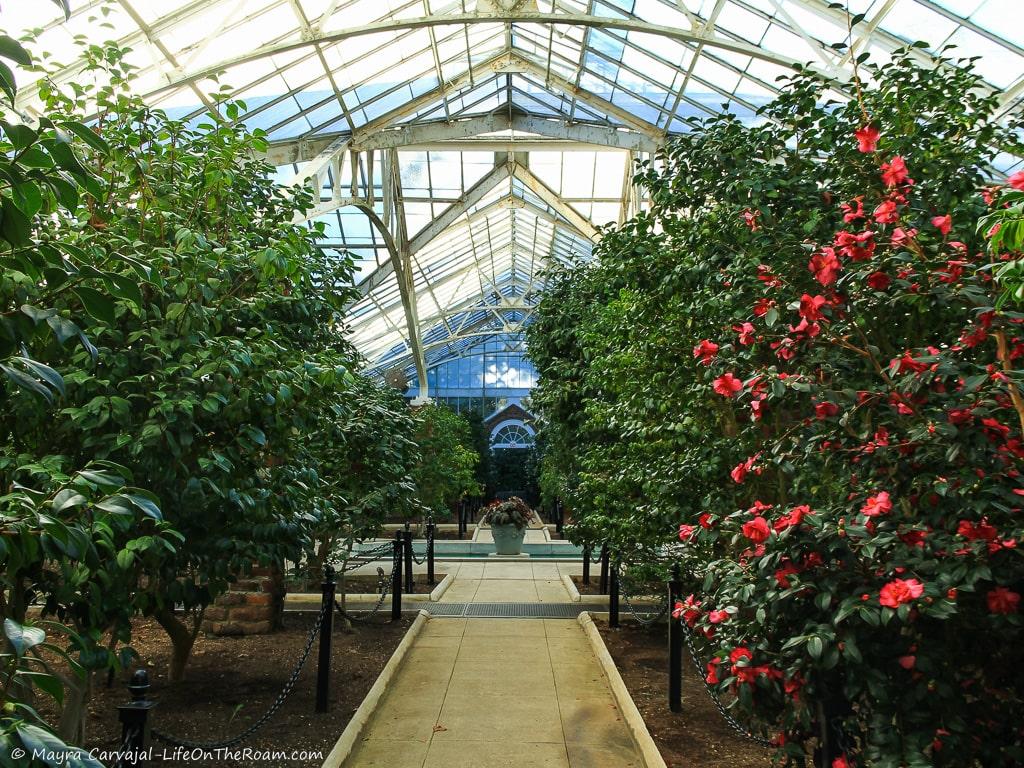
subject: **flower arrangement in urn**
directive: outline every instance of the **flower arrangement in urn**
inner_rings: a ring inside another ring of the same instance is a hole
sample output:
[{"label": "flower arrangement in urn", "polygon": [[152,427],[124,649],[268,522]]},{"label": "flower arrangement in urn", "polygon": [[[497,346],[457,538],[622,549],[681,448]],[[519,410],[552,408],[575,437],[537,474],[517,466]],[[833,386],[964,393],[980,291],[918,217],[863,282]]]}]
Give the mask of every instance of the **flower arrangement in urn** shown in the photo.
[{"label": "flower arrangement in urn", "polygon": [[496,554],[501,555],[520,555],[526,528],[534,517],[534,512],[523,500],[517,497],[511,497],[507,500],[494,502],[487,507],[480,521],[490,526],[495,544]]}]

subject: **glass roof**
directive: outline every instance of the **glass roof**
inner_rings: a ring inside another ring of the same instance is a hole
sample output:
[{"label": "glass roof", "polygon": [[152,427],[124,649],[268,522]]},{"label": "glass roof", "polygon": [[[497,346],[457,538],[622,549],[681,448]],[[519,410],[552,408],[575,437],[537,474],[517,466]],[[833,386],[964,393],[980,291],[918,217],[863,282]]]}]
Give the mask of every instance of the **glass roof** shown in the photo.
[{"label": "glass roof", "polygon": [[[684,119],[730,110],[747,121],[774,95],[776,79],[800,62],[848,82],[852,57],[865,52],[882,65],[894,49],[923,38],[934,52],[950,44],[960,56],[979,56],[978,71],[995,88],[1002,89],[1004,114],[1024,111],[1024,29],[1021,0],[847,0],[850,14],[864,14],[845,51],[831,46],[847,39],[847,12],[824,0],[180,0],[73,0],[69,22],[52,3],[5,3],[2,13],[7,31],[40,30],[34,50],[52,53],[57,83],[81,77],[76,38],[121,41],[139,73],[135,88],[148,102],[179,118],[198,121],[217,109],[217,95],[227,90],[246,104],[238,120],[268,133],[270,159],[282,184],[309,184],[320,191],[320,204],[310,217],[325,224],[324,248],[355,254],[360,297],[351,307],[351,335],[374,371],[406,366],[420,374],[429,363],[456,356],[492,333],[514,338],[528,321],[548,263],[588,257],[601,228],[644,207],[626,173],[631,163],[685,127]],[[25,85],[18,106],[28,117],[37,114],[34,87]],[[1021,158],[1002,156],[997,173],[1018,169]]]}]

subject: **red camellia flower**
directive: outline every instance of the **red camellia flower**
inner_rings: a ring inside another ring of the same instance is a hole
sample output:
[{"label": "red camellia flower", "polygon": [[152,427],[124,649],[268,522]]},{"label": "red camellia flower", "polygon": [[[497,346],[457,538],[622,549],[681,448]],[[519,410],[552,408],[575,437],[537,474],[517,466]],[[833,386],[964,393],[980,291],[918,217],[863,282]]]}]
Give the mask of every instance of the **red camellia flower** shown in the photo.
[{"label": "red camellia flower", "polygon": [[681,524],[679,527],[679,539],[685,542],[690,541],[694,536],[696,530],[696,526],[685,524]]},{"label": "red camellia flower", "polygon": [[874,152],[877,148],[877,144],[880,134],[879,130],[873,126],[869,124],[855,131],[855,136],[858,143],[858,151],[862,153],[869,153]]},{"label": "red camellia flower", "polygon": [[757,212],[746,209],[741,214],[745,224],[749,227],[752,232],[758,231],[757,216]]},{"label": "red camellia flower", "polygon": [[676,602],[673,611],[673,618],[685,620],[688,625],[692,627],[701,614],[700,606],[701,602],[695,599],[694,595],[690,594],[683,602]]},{"label": "red camellia flower", "polygon": [[754,334],[755,332],[755,328],[752,323],[745,322],[740,325],[733,326],[733,330],[739,334],[738,340],[741,345],[746,346],[752,345],[755,340]]},{"label": "red camellia flower", "polygon": [[839,412],[839,407],[834,403],[828,401],[824,401],[815,405],[815,411],[816,417],[820,420],[837,415]]},{"label": "red camellia flower", "polygon": [[861,512],[868,517],[875,517],[890,512],[892,508],[892,504],[890,494],[886,491],[882,491],[869,497],[861,508]]},{"label": "red camellia flower", "polygon": [[839,272],[841,268],[841,264],[832,247],[824,247],[820,252],[813,255],[808,265],[811,272],[813,272],[818,282],[825,286],[835,283]]},{"label": "red camellia flower", "polygon": [[765,315],[771,308],[775,306],[776,301],[765,298],[760,298],[755,304],[753,308],[753,312],[756,316],[761,317]]},{"label": "red camellia flower", "polygon": [[774,575],[779,587],[784,589],[791,586],[789,576],[799,573],[799,570],[791,563],[787,563],[775,571]]},{"label": "red camellia flower", "polygon": [[822,295],[811,296],[805,292],[800,299],[799,313],[801,317],[809,321],[815,321],[823,319],[824,315],[821,311],[822,307],[828,304],[828,300]]},{"label": "red camellia flower", "polygon": [[706,668],[707,672],[705,680],[709,685],[717,685],[720,681],[718,677],[718,666],[721,662],[721,658],[716,656],[711,661],[706,664]]},{"label": "red camellia flower", "polygon": [[755,464],[761,453],[757,453],[735,467],[730,473],[733,480],[737,483],[742,483],[749,472],[753,471],[757,474],[761,474],[761,468],[755,468]]},{"label": "red camellia flower", "polygon": [[952,220],[950,215],[945,215],[943,216],[936,216],[931,218],[931,224],[937,228],[941,232],[943,236],[947,236],[951,230]]},{"label": "red camellia flower", "polygon": [[913,669],[916,663],[916,656],[910,654],[899,657],[898,662],[900,666],[907,670]]},{"label": "red camellia flower", "polygon": [[831,768],[850,768],[850,767],[845,754],[843,754],[833,760],[832,763]]},{"label": "red camellia flower", "polygon": [[713,388],[715,392],[722,396],[731,398],[743,388],[742,381],[737,378],[730,372],[722,375],[715,379],[713,383]]},{"label": "red camellia flower", "polygon": [[887,163],[882,163],[882,179],[886,186],[893,187],[908,181],[908,171],[904,159],[900,156],[895,156]]},{"label": "red camellia flower", "polygon": [[867,283],[872,288],[879,291],[885,291],[891,283],[891,278],[884,272],[879,271],[871,274],[867,277]]},{"label": "red camellia flower", "polygon": [[753,542],[758,544],[763,542],[768,539],[771,531],[769,524],[765,518],[758,516],[743,524],[742,529],[743,535]]},{"label": "red camellia flower", "polygon": [[896,203],[891,200],[885,200],[874,209],[873,215],[876,222],[884,224],[891,224],[898,222],[898,212]]},{"label": "red camellia flower", "polygon": [[991,613],[1004,614],[1017,613],[1020,600],[1020,594],[1001,586],[995,588],[987,593],[986,598],[988,608]]},{"label": "red camellia flower", "polygon": [[702,365],[709,366],[716,356],[719,350],[719,345],[707,339],[703,339],[693,349],[693,354],[694,358],[699,360]]},{"label": "red camellia flower", "polygon": [[729,615],[727,611],[723,610],[714,610],[709,612],[708,617],[708,621],[712,624],[719,624],[729,619]]},{"label": "red camellia flower", "polygon": [[1020,191],[1024,191],[1024,170],[1021,170],[1014,173],[1008,177],[1007,183],[1013,188]]},{"label": "red camellia flower", "polygon": [[775,523],[773,527],[775,531],[781,532],[789,528],[800,524],[805,517],[814,513],[808,505],[799,505],[790,510],[787,514],[780,517]]},{"label": "red camellia flower", "polygon": [[710,513],[702,513],[699,518],[698,522],[701,527],[705,529],[710,529],[712,526]]},{"label": "red camellia flower", "polygon": [[880,604],[887,607],[896,608],[900,605],[922,596],[924,589],[924,585],[916,579],[894,579],[882,587],[880,591]]}]

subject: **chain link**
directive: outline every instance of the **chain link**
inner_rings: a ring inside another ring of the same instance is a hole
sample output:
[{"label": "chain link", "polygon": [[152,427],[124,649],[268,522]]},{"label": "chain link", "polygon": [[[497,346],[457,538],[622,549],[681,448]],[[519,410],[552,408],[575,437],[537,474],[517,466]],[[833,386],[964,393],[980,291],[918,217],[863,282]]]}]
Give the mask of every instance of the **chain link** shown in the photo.
[{"label": "chain link", "polygon": [[[379,612],[390,592],[396,570],[396,566],[393,564],[391,575],[380,579],[379,586],[381,590],[380,596],[375,606],[366,615],[358,617],[343,609],[337,599],[335,599],[335,607],[339,614],[348,619],[355,622],[364,622],[371,618]],[[379,573],[382,573],[382,569],[378,568]]]},{"label": "chain link", "polygon": [[706,680],[705,668],[700,659],[694,642],[692,630],[685,621],[679,620],[683,628],[688,650],[698,677],[701,681],[723,719],[735,731],[745,738],[761,746],[768,747],[776,746],[770,741],[753,733],[736,720],[728,711],[715,688]]},{"label": "chain link", "polygon": [[626,583],[625,574],[625,570],[620,563],[615,566],[619,579],[620,594],[628,610],[635,620],[643,626],[650,626],[661,620],[665,615],[669,607],[669,600],[667,595],[664,596],[656,613],[642,615],[636,611],[631,601],[629,593],[624,587]]},{"label": "chain link", "polygon": [[218,742],[196,742],[172,736],[153,729],[151,733],[155,739],[172,746],[182,747],[190,750],[195,749],[206,751],[213,751],[225,749],[235,746],[251,736],[271,719],[281,707],[293,689],[309,655],[314,642],[322,627],[327,614],[331,606],[322,606],[315,623],[308,637],[304,648],[290,677],[272,704],[260,718],[242,732],[231,738]]}]

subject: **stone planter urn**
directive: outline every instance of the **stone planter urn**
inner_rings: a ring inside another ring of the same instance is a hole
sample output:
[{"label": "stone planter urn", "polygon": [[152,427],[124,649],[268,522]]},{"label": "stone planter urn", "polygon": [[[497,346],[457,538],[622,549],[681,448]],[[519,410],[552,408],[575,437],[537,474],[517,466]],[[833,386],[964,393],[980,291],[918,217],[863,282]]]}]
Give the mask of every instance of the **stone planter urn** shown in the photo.
[{"label": "stone planter urn", "polygon": [[526,527],[519,527],[513,524],[506,525],[492,525],[491,529],[497,555],[518,555],[522,553],[522,547],[526,531]]}]

